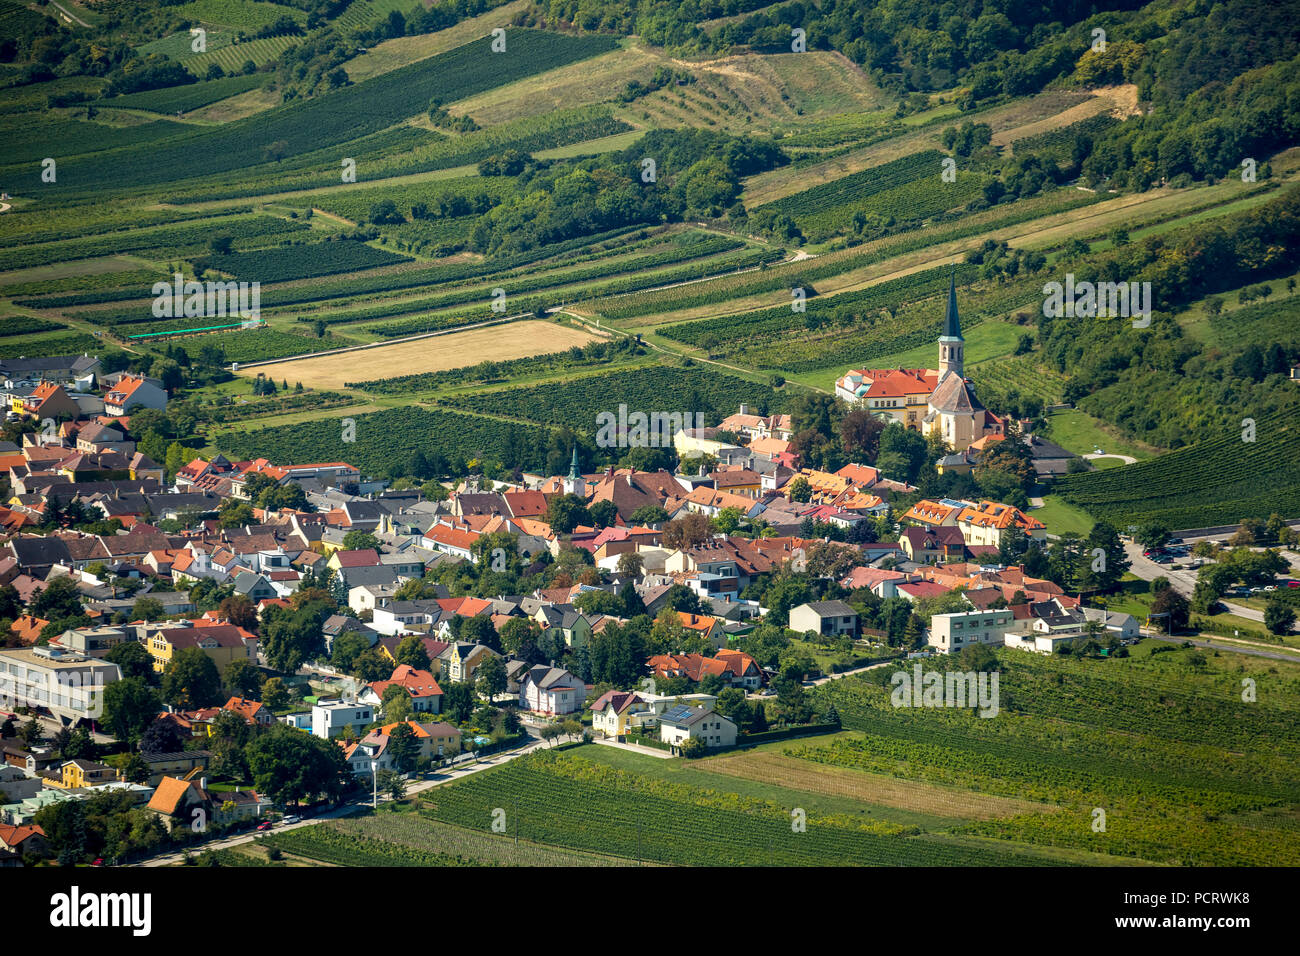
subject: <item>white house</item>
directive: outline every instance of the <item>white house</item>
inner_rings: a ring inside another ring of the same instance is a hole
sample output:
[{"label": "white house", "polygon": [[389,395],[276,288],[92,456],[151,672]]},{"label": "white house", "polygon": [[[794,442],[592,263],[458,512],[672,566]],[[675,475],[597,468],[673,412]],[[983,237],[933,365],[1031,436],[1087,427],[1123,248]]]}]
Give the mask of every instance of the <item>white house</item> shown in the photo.
[{"label": "white house", "polygon": [[534,713],[559,716],[580,712],[585,704],[586,688],[582,681],[563,669],[544,665],[537,665],[530,669],[520,687],[520,704]]},{"label": "white house", "polygon": [[373,706],[350,701],[332,700],[323,700],[313,705],[311,716],[311,731],[314,736],[328,739],[346,728],[354,728],[367,726],[375,720],[375,710]]},{"label": "white house", "polygon": [[847,603],[836,600],[811,602],[793,608],[789,613],[789,625],[792,630],[803,632],[811,630],[820,634],[856,636],[858,615]]},{"label": "white house", "polygon": [[669,708],[659,716],[660,740],[676,748],[689,738],[703,741],[710,748],[734,746],[738,737],[735,723],[728,718],[714,711],[679,703]]},{"label": "white house", "polygon": [[931,617],[929,644],[944,653],[953,653],[975,643],[1003,646],[1005,635],[1009,632],[1022,633],[1026,628],[1015,621],[1013,612],[1009,609],[992,609],[936,614]]}]

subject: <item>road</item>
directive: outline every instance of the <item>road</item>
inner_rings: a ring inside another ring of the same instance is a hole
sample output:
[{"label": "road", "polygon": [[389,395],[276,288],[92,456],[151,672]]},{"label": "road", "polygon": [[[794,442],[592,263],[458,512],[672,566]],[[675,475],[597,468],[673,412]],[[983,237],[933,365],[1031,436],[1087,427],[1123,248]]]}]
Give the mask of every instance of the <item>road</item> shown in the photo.
[{"label": "road", "polygon": [[[408,782],[406,793],[409,797],[509,761],[547,746],[544,741],[535,739],[518,748],[494,754],[476,761],[466,754],[465,764],[440,774],[434,779]],[[198,853],[207,850],[227,849],[251,842],[262,834],[254,830],[187,848],[183,850],[129,865],[145,867],[159,867],[181,865],[185,855]],[[277,825],[269,832],[278,833],[316,824],[324,820],[341,818],[348,815],[358,807],[369,805],[369,797],[355,800],[297,824]],[[381,793],[379,797],[380,802],[388,802],[390,798]]]},{"label": "road", "polygon": [[1144,636],[1165,642],[1177,644],[1189,643],[1197,647],[1219,651],[1224,651],[1295,663],[1300,663],[1300,656],[1271,651],[1229,643],[1215,643],[1208,641],[1178,637],[1172,637],[1148,632],[1144,632]]}]

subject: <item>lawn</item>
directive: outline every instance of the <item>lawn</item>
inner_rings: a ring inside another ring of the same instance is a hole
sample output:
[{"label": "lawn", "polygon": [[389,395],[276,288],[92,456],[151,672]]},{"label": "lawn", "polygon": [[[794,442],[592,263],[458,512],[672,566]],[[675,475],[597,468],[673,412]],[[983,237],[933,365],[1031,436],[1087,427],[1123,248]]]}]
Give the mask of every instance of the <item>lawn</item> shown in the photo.
[{"label": "lawn", "polygon": [[1153,456],[1153,451],[1149,446],[1145,447],[1120,438],[1110,433],[1104,423],[1077,409],[1051,412],[1042,434],[1053,442],[1070,451],[1080,454],[1092,453],[1096,448],[1108,453],[1126,455],[1142,460]]},{"label": "lawn", "polygon": [[1046,524],[1049,534],[1058,535],[1070,532],[1085,535],[1090,531],[1095,521],[1087,512],[1067,503],[1055,495],[1046,495],[1042,507],[1031,510],[1030,515]]}]

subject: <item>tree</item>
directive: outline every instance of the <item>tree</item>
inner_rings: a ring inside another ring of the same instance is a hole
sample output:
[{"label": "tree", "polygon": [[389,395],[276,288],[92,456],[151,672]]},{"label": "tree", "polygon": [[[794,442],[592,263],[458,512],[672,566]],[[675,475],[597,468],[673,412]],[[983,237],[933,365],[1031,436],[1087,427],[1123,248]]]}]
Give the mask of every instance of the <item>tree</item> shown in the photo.
[{"label": "tree", "polygon": [[345,673],[352,673],[357,657],[370,648],[369,642],[361,634],[354,631],[346,631],[333,640],[330,662],[335,668]]},{"label": "tree", "polygon": [[381,701],[381,709],[385,720],[390,722],[407,720],[413,714],[413,708],[409,692],[401,684],[390,684],[384,691]]},{"label": "tree", "polygon": [[343,550],[354,550],[377,549],[379,545],[379,540],[374,534],[358,529],[349,531],[343,538]]},{"label": "tree", "polygon": [[1161,524],[1153,522],[1142,525],[1134,536],[1134,540],[1148,549],[1153,550],[1161,548],[1167,544],[1173,532],[1167,527]]},{"label": "tree", "polygon": [[488,657],[478,668],[476,686],[479,693],[487,697],[489,701],[493,701],[497,695],[504,693],[508,685],[507,675],[504,663],[500,657],[493,655]]},{"label": "tree", "polygon": [[658,505],[645,505],[635,510],[630,517],[633,525],[650,526],[661,524],[668,519],[667,511]]},{"label": "tree", "polygon": [[606,528],[614,525],[618,517],[617,507],[611,501],[603,500],[590,505],[588,509],[593,526],[597,528]]},{"label": "tree", "polygon": [[321,625],[329,612],[327,608],[304,606],[294,610],[272,608],[265,614],[261,629],[262,642],[267,663],[273,668],[282,672],[293,674],[305,661],[313,659],[324,652]]},{"label": "tree", "polygon": [[1296,609],[1279,594],[1275,594],[1268,599],[1264,613],[1264,624],[1271,633],[1279,635],[1285,635],[1290,633],[1296,619]]},{"label": "tree", "polygon": [[257,609],[251,600],[245,595],[233,595],[222,600],[217,609],[218,616],[236,626],[255,631],[258,625]]},{"label": "tree", "polygon": [[176,651],[167,665],[162,678],[162,693],[166,701],[181,710],[190,710],[217,705],[224,701],[221,678],[216,665],[212,658],[199,647],[188,647]]},{"label": "tree", "polygon": [[134,677],[150,682],[154,679],[153,660],[143,645],[136,641],[128,640],[114,646],[105,655],[106,660],[117,665],[121,671],[123,678]]},{"label": "tree", "polygon": [[232,695],[256,700],[260,694],[260,690],[263,679],[262,673],[252,661],[247,659],[235,659],[228,664],[222,676],[224,685]]},{"label": "tree", "polygon": [[419,754],[420,746],[411,727],[408,723],[402,722],[389,733],[388,751],[391,756],[395,769],[400,773],[408,773],[414,769]]},{"label": "tree", "polygon": [[353,663],[351,673],[359,679],[365,682],[372,682],[386,679],[391,675],[393,668],[388,658],[382,654],[378,648],[367,648],[356,656]]},{"label": "tree", "polygon": [[644,569],[644,559],[638,552],[630,551],[620,555],[617,562],[616,569],[619,574],[634,577],[640,577]]},{"label": "tree", "polygon": [[664,547],[670,549],[688,549],[711,539],[714,532],[710,520],[702,514],[691,513],[668,523],[663,527],[662,542]]},{"label": "tree", "polygon": [[132,620],[141,621],[156,621],[165,617],[163,605],[157,600],[149,597],[140,597],[134,602],[130,614]]},{"label": "tree", "polygon": [[1168,615],[1156,619],[1161,630],[1171,634],[1187,627],[1190,617],[1190,605],[1188,600],[1171,587],[1167,586],[1157,594],[1151,605],[1151,616]]},{"label": "tree", "polygon": [[464,723],[469,719],[475,708],[476,700],[473,686],[467,682],[450,682],[444,689],[442,705],[444,713],[456,723]]},{"label": "tree", "polygon": [[395,658],[399,665],[405,664],[418,670],[429,670],[431,663],[428,652],[421,637],[417,635],[410,635],[400,641],[396,649]]},{"label": "tree", "polygon": [[283,710],[289,704],[289,693],[280,677],[271,677],[261,686],[262,704],[272,711]]},{"label": "tree", "polygon": [[557,534],[569,534],[579,525],[589,524],[593,520],[582,498],[572,494],[567,494],[553,497],[548,503],[546,521]]},{"label": "tree", "polygon": [[148,725],[140,737],[139,748],[141,752],[152,753],[166,753],[177,752],[183,749],[185,741],[185,737],[178,725],[172,720],[158,718]]},{"label": "tree", "polygon": [[248,744],[245,750],[254,785],[259,792],[280,803],[297,803],[318,794],[335,801],[349,784],[351,775],[342,750],[336,743],[307,734],[283,724],[275,724]]},{"label": "tree", "polygon": [[811,486],[807,479],[801,476],[798,476],[791,480],[785,490],[786,496],[791,502],[806,503],[810,501],[812,492]]},{"label": "tree", "polygon": [[107,685],[103,691],[104,727],[117,739],[130,742],[137,740],[162,709],[162,704],[157,693],[140,678],[134,677],[116,681]]}]

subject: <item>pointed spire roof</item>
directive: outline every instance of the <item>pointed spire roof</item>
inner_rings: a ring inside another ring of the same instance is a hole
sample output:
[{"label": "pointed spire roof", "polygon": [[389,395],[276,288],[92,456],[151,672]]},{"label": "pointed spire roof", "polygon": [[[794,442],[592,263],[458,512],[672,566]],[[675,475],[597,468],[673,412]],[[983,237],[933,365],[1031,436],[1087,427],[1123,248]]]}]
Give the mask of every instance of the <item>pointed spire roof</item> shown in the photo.
[{"label": "pointed spire roof", "polygon": [[962,339],[959,321],[957,304],[955,292],[955,273],[950,273],[950,286],[945,314],[942,338],[949,338]]},{"label": "pointed spire roof", "polygon": [[572,451],[570,472],[568,478],[576,481],[581,478],[579,467],[578,458],[575,444]]}]

